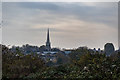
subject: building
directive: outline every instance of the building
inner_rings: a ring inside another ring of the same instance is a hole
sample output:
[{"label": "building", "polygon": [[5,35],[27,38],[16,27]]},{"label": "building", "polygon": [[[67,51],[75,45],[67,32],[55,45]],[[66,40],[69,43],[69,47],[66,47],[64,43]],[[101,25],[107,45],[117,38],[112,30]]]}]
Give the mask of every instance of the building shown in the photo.
[{"label": "building", "polygon": [[54,54],[59,52],[55,50],[53,50],[54,48],[52,50],[51,46],[49,33],[49,28],[48,28],[47,32],[47,36],[46,47],[45,45],[46,49],[47,50],[43,51],[43,54],[49,54],[47,53]]},{"label": "building", "polygon": [[47,51],[51,51],[51,45],[49,35],[49,29],[48,27],[47,36],[46,47]]},{"label": "building", "polygon": [[105,52],[106,56],[110,56],[111,54],[115,52],[115,49],[113,44],[111,43],[106,43],[104,47],[104,54]]}]

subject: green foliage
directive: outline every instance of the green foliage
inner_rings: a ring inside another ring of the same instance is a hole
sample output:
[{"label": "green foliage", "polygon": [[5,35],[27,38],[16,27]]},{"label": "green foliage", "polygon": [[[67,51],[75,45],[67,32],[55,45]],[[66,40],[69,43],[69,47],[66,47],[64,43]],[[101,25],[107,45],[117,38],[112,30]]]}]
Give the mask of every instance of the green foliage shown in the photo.
[{"label": "green foliage", "polygon": [[[68,78],[74,80],[77,78],[78,79],[85,80],[83,79],[101,80],[113,80],[115,79],[120,80],[120,53],[118,53],[113,56],[107,57],[103,54],[90,54],[90,53],[87,48],[80,48],[73,51],[69,56],[71,63],[63,64],[52,66],[49,67],[45,65],[43,60],[40,58],[39,58],[37,54],[35,55],[34,53],[30,55],[24,55],[14,56],[17,54],[23,54],[18,50],[15,55],[15,53],[11,53],[5,46],[3,49],[4,54],[3,55],[3,79],[8,78],[20,78],[24,79],[39,78],[37,79],[43,78],[47,79],[48,78],[57,78],[55,79],[62,78]],[[59,63],[64,62],[61,60],[64,60],[66,58],[59,54],[58,54],[55,56],[58,56],[59,55],[58,60]]]},{"label": "green foliage", "polygon": [[71,51],[73,52],[68,55],[72,58],[71,59],[75,60],[79,60],[81,58],[79,57],[85,54],[90,53],[90,52],[87,47],[79,47],[79,48],[73,51]]},{"label": "green foliage", "polygon": [[[8,52],[2,55],[2,66],[3,78],[21,78],[26,76],[37,71],[37,70],[41,68],[41,69],[45,67],[45,65],[43,61],[44,60],[42,60],[36,55],[37,56],[31,55],[22,55],[16,56],[16,54],[20,54],[22,53],[18,51],[14,56],[10,51],[6,51]],[[8,50],[7,48],[6,50]]]}]

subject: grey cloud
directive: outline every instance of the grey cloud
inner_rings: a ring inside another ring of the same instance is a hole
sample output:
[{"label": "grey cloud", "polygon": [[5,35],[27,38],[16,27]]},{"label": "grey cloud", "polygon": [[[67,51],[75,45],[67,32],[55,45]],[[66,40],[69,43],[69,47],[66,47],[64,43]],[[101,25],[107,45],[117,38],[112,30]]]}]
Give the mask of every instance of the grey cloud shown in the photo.
[{"label": "grey cloud", "polygon": [[[20,17],[20,14],[23,19],[24,19],[25,16],[26,19],[29,14],[28,20],[29,18],[28,22],[32,16],[32,15],[35,16],[35,15],[40,16],[40,18],[40,20],[38,21],[34,20],[30,20],[32,21],[45,24],[48,23],[48,24],[53,23],[54,23],[55,20],[55,24],[57,20],[60,20],[60,18],[69,18],[69,16],[73,16],[74,18],[81,19],[85,21],[94,22],[104,23],[110,25],[115,26],[115,24],[117,24],[117,15],[116,13],[118,12],[114,13],[114,12],[118,10],[116,9],[114,5],[118,4],[116,3],[99,3],[99,6],[95,5],[97,6],[87,6],[81,3],[74,3],[70,4],[64,3],[50,3],[46,2],[40,3],[42,2],[38,3],[35,3],[37,2],[33,3],[24,2],[22,3],[4,3],[3,5],[7,6],[7,4],[12,5],[9,7],[13,6],[14,7],[13,9],[17,7],[18,7],[16,14],[17,13],[18,13]],[[46,17],[44,13],[42,12],[46,11],[46,13],[48,13],[50,17]],[[12,17],[17,17],[15,13],[15,12],[14,12],[11,11],[13,15]],[[107,6],[103,7],[105,5],[112,5],[107,7],[105,7]],[[23,8],[21,9],[23,10],[19,9],[19,6],[21,8]],[[24,16],[22,14],[26,15]],[[41,16],[43,16],[45,17],[41,17]],[[53,16],[50,15],[52,14]],[[20,10],[19,12],[18,10]],[[116,17],[114,17],[115,15]],[[109,7],[111,8],[108,8]]]},{"label": "grey cloud", "polygon": [[[3,3],[3,14],[4,26],[3,33],[5,42],[9,43],[16,43],[16,44],[18,43],[14,41],[13,38],[17,40],[21,40],[19,43],[23,41],[23,43],[27,42],[27,41],[35,43],[34,40],[39,41],[38,39],[42,40],[41,41],[40,43],[45,40],[45,33],[48,25],[48,27],[50,26],[51,33],[54,33],[51,35],[54,35],[52,39],[56,44],[59,38],[62,42],[63,37],[66,42],[67,43],[63,42],[63,44],[65,43],[67,47],[74,44],[70,44],[68,45],[67,46],[68,42],[72,41],[77,44],[80,40],[81,42],[78,44],[82,44],[82,42],[86,41],[91,42],[86,39],[85,41],[85,38],[81,39],[80,38],[83,33],[84,35],[84,31],[81,31],[82,29],[80,29],[80,28],[82,24],[78,23],[75,23],[80,25],[72,25],[72,24],[74,20],[78,21],[82,21],[81,20],[87,23],[88,22],[92,24],[102,24],[106,25],[110,27],[113,27],[117,29],[116,22],[117,24],[117,9],[116,4],[118,3],[100,3],[96,5],[92,6],[86,4],[80,3],[40,3],[36,3],[30,2],[32,3],[25,2],[23,3]],[[39,28],[34,28],[35,26],[39,26]],[[105,39],[101,39],[104,40],[103,42],[108,41]],[[72,38],[77,38],[75,39],[71,39],[71,35],[72,36],[73,36]],[[110,39],[113,41],[110,36],[109,35],[109,39]],[[31,40],[30,41],[31,35],[33,39]],[[10,42],[8,42],[6,41],[10,39]],[[86,32],[86,34],[90,33],[90,32]],[[113,35],[116,35],[116,33],[113,33]],[[56,40],[56,36],[59,35]],[[68,25],[63,25],[65,23]],[[56,25],[61,25],[57,27]],[[73,27],[77,29],[75,29],[71,28]],[[70,41],[66,41],[68,40],[68,37]],[[89,45],[91,44],[87,43],[85,43]],[[86,30],[85,31],[90,31],[88,30],[84,29]],[[60,46],[63,46],[61,43]],[[88,26],[92,27],[91,25]],[[92,31],[90,28],[91,32],[93,32]],[[15,32],[12,31],[15,30]],[[54,45],[58,46],[55,44],[54,44]],[[85,27],[87,26],[82,26]],[[61,28],[64,27],[66,28]],[[91,41],[93,40],[92,38]],[[81,32],[80,34],[80,30]],[[94,31],[93,33],[95,33]],[[97,34],[99,34],[98,32]],[[90,36],[92,36],[91,34]],[[104,43],[100,43],[102,44]],[[68,27],[65,27],[66,26]],[[12,36],[13,35],[15,36]],[[79,40],[76,40],[77,39]]]},{"label": "grey cloud", "polygon": [[59,9],[59,6],[55,4],[46,2],[31,2],[33,3],[29,2],[24,3],[26,2],[21,2],[23,3],[18,3],[18,6],[25,8],[33,9],[37,9],[50,10],[55,10]]}]

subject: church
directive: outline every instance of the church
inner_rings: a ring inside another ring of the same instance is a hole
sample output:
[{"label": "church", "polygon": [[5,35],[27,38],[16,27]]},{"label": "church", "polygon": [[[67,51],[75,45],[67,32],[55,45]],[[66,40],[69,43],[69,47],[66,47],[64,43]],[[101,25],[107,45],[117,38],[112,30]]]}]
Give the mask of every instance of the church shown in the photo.
[{"label": "church", "polygon": [[49,35],[49,29],[48,27],[47,36],[46,47],[47,51],[51,51],[51,45]]},{"label": "church", "polygon": [[49,33],[49,29],[48,27],[47,33],[47,37],[46,46],[46,50],[42,52],[45,54],[49,53],[53,54],[58,53],[57,51],[53,51],[51,47],[50,38]]},{"label": "church", "polygon": [[51,48],[50,35],[50,31],[48,27],[47,34],[47,38],[45,48],[46,48],[42,53],[43,55],[48,54],[54,54],[58,53],[58,52],[67,54],[71,53],[71,50],[67,50],[61,51],[60,49],[56,48]]}]

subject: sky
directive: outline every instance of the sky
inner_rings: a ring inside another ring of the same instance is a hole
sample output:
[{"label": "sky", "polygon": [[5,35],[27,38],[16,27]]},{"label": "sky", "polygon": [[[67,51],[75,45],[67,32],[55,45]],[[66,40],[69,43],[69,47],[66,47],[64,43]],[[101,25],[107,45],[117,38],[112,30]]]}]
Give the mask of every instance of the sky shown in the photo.
[{"label": "sky", "polygon": [[113,43],[116,49],[117,47],[118,49],[118,3],[116,2],[66,2],[3,2],[2,7],[2,17],[3,21],[2,34],[2,44],[7,45],[16,45],[20,46],[26,44],[36,45],[38,46],[45,45],[47,32],[47,28],[50,28],[50,39],[52,47],[67,48],[76,48],[82,46],[86,46],[89,48],[99,48],[103,49],[105,44],[108,43]]},{"label": "sky", "polygon": [[2,0],[2,2],[119,2],[119,0]]}]

